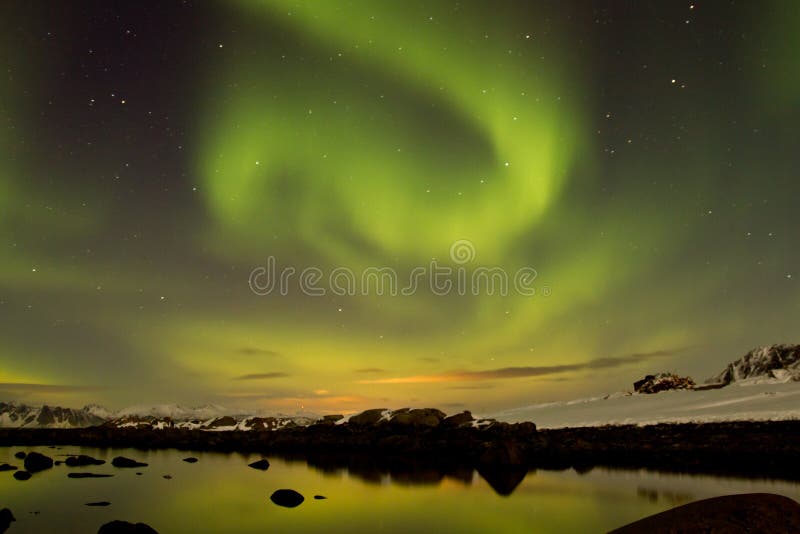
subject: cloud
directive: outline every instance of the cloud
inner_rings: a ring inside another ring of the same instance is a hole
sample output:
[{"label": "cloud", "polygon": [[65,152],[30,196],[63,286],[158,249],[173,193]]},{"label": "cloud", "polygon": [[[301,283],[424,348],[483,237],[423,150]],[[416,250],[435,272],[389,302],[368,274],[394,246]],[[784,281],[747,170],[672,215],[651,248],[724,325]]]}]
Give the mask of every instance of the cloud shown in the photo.
[{"label": "cloud", "polygon": [[354,371],[357,373],[382,373],[387,372],[387,370],[379,368],[369,367],[371,368],[367,368],[357,369]]},{"label": "cloud", "polygon": [[684,350],[684,347],[679,349],[663,350],[641,353],[636,353],[620,356],[599,358],[580,363],[544,366],[509,367],[477,371],[461,370],[437,374],[387,378],[381,379],[363,380],[358,383],[380,384],[436,383],[462,381],[475,381],[533,377],[537,377],[575,371],[612,368],[656,357],[662,357],[672,355]]},{"label": "cloud", "polygon": [[61,393],[83,392],[94,391],[99,391],[105,389],[104,387],[95,386],[75,385],[47,384],[33,383],[0,383],[0,390],[4,391],[19,392],[38,392]]},{"label": "cloud", "polygon": [[286,373],[280,372],[267,372],[265,373],[259,373],[247,374],[235,377],[234,380],[257,380],[266,379],[282,378],[290,376]]},{"label": "cloud", "polygon": [[278,356],[281,354],[272,350],[267,349],[263,349],[255,347],[242,347],[237,350],[237,353],[245,355],[253,355],[273,356]]}]

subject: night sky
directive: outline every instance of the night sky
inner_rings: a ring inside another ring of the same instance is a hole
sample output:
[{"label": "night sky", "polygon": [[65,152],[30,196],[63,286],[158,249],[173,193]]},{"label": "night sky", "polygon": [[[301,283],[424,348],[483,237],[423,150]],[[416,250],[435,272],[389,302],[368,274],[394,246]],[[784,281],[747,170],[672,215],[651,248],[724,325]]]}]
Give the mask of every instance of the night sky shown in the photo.
[{"label": "night sky", "polygon": [[[798,199],[800,95],[800,3],[728,1],[374,2],[210,1],[200,2],[1,2],[0,18],[0,399],[77,406],[94,401],[110,407],[173,402],[284,411],[342,412],[371,407],[431,406],[482,411],[621,390],[647,372],[676,371],[702,381],[756,345],[797,341],[800,294]],[[306,295],[294,285],[284,294],[257,295],[250,288],[251,273],[273,256],[278,267],[364,270],[370,267],[393,268],[403,282],[416,266],[535,268],[535,295],[437,294],[425,287],[410,295]],[[475,257],[462,265],[449,252],[458,240],[467,240]]]}]

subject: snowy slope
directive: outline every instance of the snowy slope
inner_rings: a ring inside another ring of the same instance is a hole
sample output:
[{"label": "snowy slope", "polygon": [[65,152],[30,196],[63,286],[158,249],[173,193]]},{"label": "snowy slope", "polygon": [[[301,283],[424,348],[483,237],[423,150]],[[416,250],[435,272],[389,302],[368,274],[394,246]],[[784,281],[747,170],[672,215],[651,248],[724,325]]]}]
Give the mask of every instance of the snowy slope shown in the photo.
[{"label": "snowy slope", "polygon": [[795,382],[765,384],[735,383],[723,388],[699,391],[691,390],[674,390],[651,395],[620,393],[606,396],[559,402],[537,404],[487,415],[498,420],[510,422],[533,421],[541,428],[596,426],[607,424],[649,424],[667,422],[683,422],[749,420],[773,420],[800,419],[800,383]]}]

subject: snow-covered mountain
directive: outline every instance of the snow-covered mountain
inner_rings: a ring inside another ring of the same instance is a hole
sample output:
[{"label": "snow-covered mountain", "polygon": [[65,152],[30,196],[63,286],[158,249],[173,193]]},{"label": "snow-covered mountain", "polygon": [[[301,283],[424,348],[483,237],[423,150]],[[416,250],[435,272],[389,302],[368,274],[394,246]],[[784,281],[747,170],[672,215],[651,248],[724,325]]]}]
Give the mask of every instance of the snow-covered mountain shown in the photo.
[{"label": "snow-covered mountain", "polygon": [[82,409],[77,409],[47,406],[35,407],[24,404],[0,402],[0,427],[35,428],[75,428],[92,426],[103,423],[106,419],[99,415],[99,406],[88,406]]},{"label": "snow-covered mountain", "polygon": [[800,345],[773,345],[753,349],[741,358],[731,363],[718,375],[709,379],[706,383],[716,383],[726,385],[737,382],[762,383],[777,383],[793,381],[800,381]]},{"label": "snow-covered mountain", "polygon": [[159,404],[155,405],[138,405],[126,408],[118,412],[109,414],[107,419],[127,417],[131,416],[161,418],[169,418],[173,420],[205,420],[226,415],[233,415],[231,411],[222,406],[211,404],[195,407],[189,407],[176,404]]},{"label": "snow-covered mountain", "polygon": [[173,419],[169,417],[162,417],[131,415],[125,415],[105,421],[102,426],[110,428],[129,428],[158,430],[171,428],[186,429],[196,429],[208,431],[215,431],[238,430],[244,431],[255,430],[275,430],[295,426],[307,426],[317,421],[317,418],[311,418],[303,416],[277,416],[273,417],[247,416],[222,416],[204,419]]},{"label": "snow-covered mountain", "polygon": [[293,425],[304,426],[314,423],[320,418],[313,414],[284,415],[280,414],[270,416],[258,415],[251,413],[237,413],[217,405],[207,405],[196,407],[188,407],[174,404],[146,405],[134,406],[115,412],[95,404],[88,405],[81,409],[77,409],[47,406],[32,406],[14,402],[8,403],[0,402],[0,427],[25,428],[78,428],[101,425],[116,428],[147,428],[152,429],[175,428],[197,429],[213,431],[226,430],[273,430]]}]

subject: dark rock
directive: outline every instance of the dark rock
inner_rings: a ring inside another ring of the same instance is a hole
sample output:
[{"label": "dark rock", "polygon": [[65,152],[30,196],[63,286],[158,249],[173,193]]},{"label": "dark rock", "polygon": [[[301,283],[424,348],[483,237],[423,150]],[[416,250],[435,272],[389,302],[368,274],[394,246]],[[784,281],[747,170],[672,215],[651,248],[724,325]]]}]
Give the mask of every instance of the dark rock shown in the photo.
[{"label": "dark rock", "polygon": [[443,425],[450,428],[468,424],[475,420],[470,411],[463,411],[465,412],[458,413],[445,418],[442,422]]},{"label": "dark rock", "polygon": [[112,461],[112,466],[120,468],[126,468],[145,467],[149,464],[136,461],[135,460],[120,456],[117,456]]},{"label": "dark rock", "polygon": [[800,504],[786,496],[762,493],[716,497],[693,502],[645,518],[612,531],[617,534],[656,534],[701,532],[734,534],[756,532],[800,532]]},{"label": "dark rock", "polygon": [[370,409],[353,416],[348,421],[348,425],[359,426],[364,426],[373,425],[377,423],[381,420],[386,409],[382,408]]},{"label": "dark rock", "polygon": [[17,521],[9,508],[3,508],[0,512],[0,533],[6,532],[10,526],[11,522]]},{"label": "dark rock", "polygon": [[106,463],[105,460],[99,460],[87,455],[80,455],[76,456],[72,456],[67,458],[64,463],[68,466],[72,467],[94,465],[102,465]]},{"label": "dark rock", "polygon": [[317,500],[324,500],[328,498],[322,495],[314,495],[314,499]]},{"label": "dark rock", "polygon": [[278,489],[270,497],[271,501],[277,505],[285,507],[292,508],[299,506],[304,501],[304,497],[299,493],[290,489]]},{"label": "dark rock", "polygon": [[20,459],[24,459],[26,456],[26,452],[22,451],[20,451],[14,454],[14,456],[15,458]]},{"label": "dark rock", "polygon": [[222,416],[224,417],[219,417],[206,424],[203,428],[211,429],[215,428],[224,427],[234,427],[237,423],[236,419],[230,416]]},{"label": "dark rock", "polygon": [[1,464],[0,465],[0,472],[13,471],[17,471],[18,467],[5,463]]},{"label": "dark rock", "polygon": [[418,409],[406,410],[394,412],[390,418],[389,423],[395,426],[430,427],[437,427],[445,417],[445,414],[439,410],[430,408]]},{"label": "dark rock", "polygon": [[125,521],[115,520],[101,526],[97,534],[157,534],[157,531],[148,525],[143,523],[132,523]]},{"label": "dark rock", "polygon": [[30,472],[24,471],[15,471],[13,475],[14,478],[21,481],[29,480],[32,476]]},{"label": "dark rock", "polygon": [[109,474],[98,474],[86,472],[73,472],[66,475],[70,478],[80,479],[87,478],[105,478],[112,477],[115,475]]},{"label": "dark rock", "polygon": [[198,458],[192,457],[186,457],[188,458],[184,458],[182,461],[189,463],[194,463],[198,462]]},{"label": "dark rock", "polygon": [[266,459],[262,459],[255,462],[249,464],[249,467],[260,470],[267,470],[270,466],[270,462]]},{"label": "dark rock", "polygon": [[515,440],[509,439],[502,439],[489,442],[479,459],[480,464],[496,467],[499,466],[519,466],[525,464],[525,456],[522,450],[521,444]]},{"label": "dark rock", "polygon": [[28,472],[33,473],[49,469],[53,467],[53,462],[52,458],[36,452],[31,452],[24,458],[24,467]]},{"label": "dark rock", "polygon": [[95,502],[85,503],[86,506],[97,507],[103,507],[110,506],[112,502],[104,501],[97,501],[99,502]]},{"label": "dark rock", "polygon": [[141,472],[136,472],[135,474],[138,476],[142,476],[144,474]]},{"label": "dark rock", "polygon": [[165,479],[169,479],[168,480],[172,479],[172,476],[167,474],[168,475],[163,475],[164,480]]},{"label": "dark rock", "polygon": [[316,425],[327,425],[325,426],[335,425],[337,421],[341,420],[344,416],[340,414],[333,415],[326,415],[321,418],[314,423]]},{"label": "dark rock", "polygon": [[253,430],[277,430],[290,422],[281,418],[269,417],[253,417],[245,420],[244,423],[247,427]]},{"label": "dark rock", "polygon": [[663,391],[681,389],[694,389],[695,383],[691,377],[681,377],[672,373],[659,373],[655,375],[647,375],[642,379],[634,382],[634,389],[636,393],[651,394]]}]

